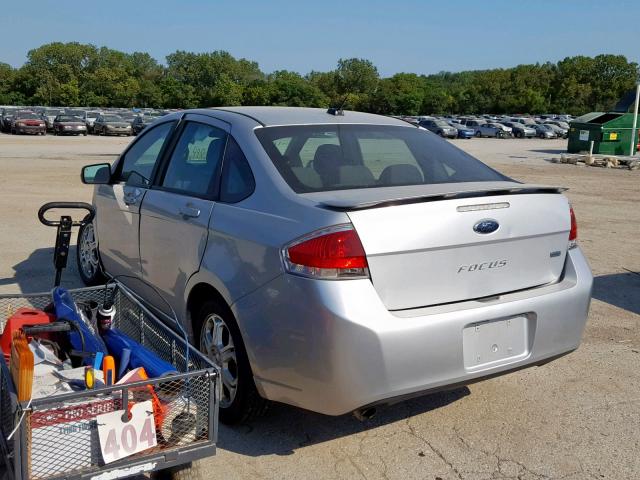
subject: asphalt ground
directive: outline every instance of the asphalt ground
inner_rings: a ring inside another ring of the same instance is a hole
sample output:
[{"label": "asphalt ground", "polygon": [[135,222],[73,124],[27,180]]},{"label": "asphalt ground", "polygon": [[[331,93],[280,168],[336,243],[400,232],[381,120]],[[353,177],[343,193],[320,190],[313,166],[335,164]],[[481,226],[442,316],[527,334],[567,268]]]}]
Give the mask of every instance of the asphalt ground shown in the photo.
[{"label": "asphalt ground", "polygon": [[[206,478],[431,479],[640,479],[640,267],[640,172],[555,164],[548,161],[566,148],[566,140],[473,139],[455,140],[456,144],[509,176],[521,181],[566,186],[578,219],[580,244],[588,258],[595,276],[594,297],[583,342],[579,350],[546,366],[532,368],[465,387],[381,408],[373,419],[363,423],[350,416],[328,417],[283,405],[273,405],[266,417],[235,428],[220,426],[217,456],[201,462]],[[35,214],[42,203],[57,200],[91,201],[91,188],[80,183],[79,172],[84,164],[114,160],[132,138],[76,137],[22,137],[0,134],[0,293],[46,291],[53,283],[52,255],[55,230],[40,225]],[[73,260],[62,280],[69,287],[82,286]]]}]

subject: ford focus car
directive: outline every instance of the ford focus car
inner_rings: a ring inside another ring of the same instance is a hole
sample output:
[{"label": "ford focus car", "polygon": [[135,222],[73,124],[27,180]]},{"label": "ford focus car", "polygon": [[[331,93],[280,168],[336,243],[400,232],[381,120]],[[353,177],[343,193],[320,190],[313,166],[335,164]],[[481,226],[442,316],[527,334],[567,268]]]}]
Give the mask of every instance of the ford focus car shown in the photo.
[{"label": "ford focus car", "polygon": [[221,420],[231,424],[263,411],[268,399],[331,415],[371,412],[375,406],[546,363],[579,347],[590,304],[592,274],[577,241],[576,219],[562,188],[519,183],[492,169],[431,132],[397,119],[349,111],[277,107],[235,107],[184,111],[165,116],[143,130],[113,165],[99,164],[83,168],[83,182],[95,185],[96,220],[79,231],[78,264],[85,283],[98,283],[103,273],[118,277],[157,311],[169,313],[156,290],[170,303],[197,346],[219,364],[222,371]]}]

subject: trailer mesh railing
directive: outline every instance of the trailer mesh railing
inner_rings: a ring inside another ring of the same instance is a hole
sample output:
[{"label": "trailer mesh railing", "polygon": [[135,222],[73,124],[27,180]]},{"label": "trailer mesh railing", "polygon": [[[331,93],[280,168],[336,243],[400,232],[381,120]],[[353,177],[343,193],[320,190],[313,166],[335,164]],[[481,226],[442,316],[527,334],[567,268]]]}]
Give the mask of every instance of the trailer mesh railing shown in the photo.
[{"label": "trailer mesh railing", "polygon": [[[218,371],[210,361],[193,348],[189,350],[189,366],[185,365],[187,345],[181,337],[161,322],[133,296],[118,285],[74,290],[70,291],[77,304],[93,301],[102,303],[105,295],[114,295],[116,313],[113,326],[176,367],[177,373],[158,378],[128,384],[54,395],[46,398],[34,399],[14,440],[6,441],[8,434],[15,426],[27,402],[21,406],[16,403],[12,384],[5,364],[0,370],[0,426],[6,455],[16,468],[16,478],[40,480],[61,477],[80,477],[92,472],[119,467],[148,457],[154,459],[154,469],[162,469],[164,460],[174,462],[181,452],[198,450],[210,455],[215,450],[218,388]],[[104,464],[99,442],[96,415],[131,408],[135,403],[151,400],[154,430],[157,446],[109,464]],[[50,294],[18,296],[0,295],[0,333],[4,328],[8,317],[20,307],[45,308],[50,302]],[[185,455],[184,458],[197,459],[197,455]]]}]

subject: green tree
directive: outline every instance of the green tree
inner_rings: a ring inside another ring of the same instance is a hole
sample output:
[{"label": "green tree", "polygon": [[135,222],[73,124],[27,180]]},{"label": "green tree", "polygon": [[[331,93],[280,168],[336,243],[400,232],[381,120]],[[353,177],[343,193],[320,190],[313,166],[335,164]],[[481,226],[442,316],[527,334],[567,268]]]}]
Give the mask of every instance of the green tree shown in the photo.
[{"label": "green tree", "polygon": [[282,70],[275,72],[268,77],[271,92],[270,99],[270,104],[282,106],[295,106],[326,107],[328,104],[328,100],[318,88],[309,82],[298,73]]}]

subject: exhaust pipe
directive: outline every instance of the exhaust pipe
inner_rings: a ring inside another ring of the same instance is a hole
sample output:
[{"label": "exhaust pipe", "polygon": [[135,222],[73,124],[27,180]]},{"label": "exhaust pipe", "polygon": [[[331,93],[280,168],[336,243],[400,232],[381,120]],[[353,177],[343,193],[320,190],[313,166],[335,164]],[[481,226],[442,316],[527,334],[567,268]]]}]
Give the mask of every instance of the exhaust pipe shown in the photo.
[{"label": "exhaust pipe", "polygon": [[355,418],[362,422],[372,419],[376,414],[378,410],[374,407],[365,407],[365,408],[354,410],[353,414]]}]

